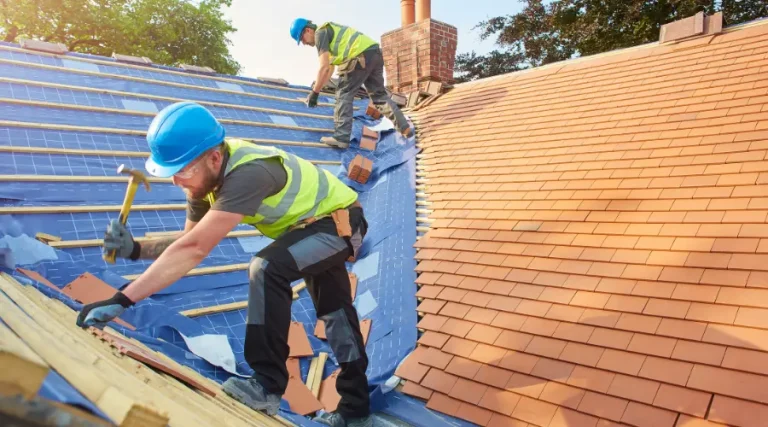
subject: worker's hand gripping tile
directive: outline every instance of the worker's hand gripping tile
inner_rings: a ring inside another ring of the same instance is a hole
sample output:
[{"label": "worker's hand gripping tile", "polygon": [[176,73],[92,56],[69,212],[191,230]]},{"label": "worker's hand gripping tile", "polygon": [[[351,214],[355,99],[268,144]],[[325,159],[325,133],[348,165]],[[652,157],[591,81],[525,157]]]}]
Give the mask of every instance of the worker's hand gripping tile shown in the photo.
[{"label": "worker's hand gripping tile", "polygon": [[[73,299],[83,304],[88,304],[109,299],[117,292],[114,288],[107,284],[87,271],[61,289],[61,292]],[[117,317],[115,322],[131,330],[135,330],[134,326]]]},{"label": "worker's hand gripping tile", "polygon": [[359,183],[364,184],[366,183],[372,173],[373,165],[372,161],[358,154],[352,161],[349,165],[349,169],[348,174],[349,178]]},{"label": "worker's hand gripping tile", "polygon": [[366,110],[366,114],[376,120],[378,120],[381,116],[381,112],[375,107],[373,103],[369,103]]},{"label": "worker's hand gripping tile", "polygon": [[314,355],[312,348],[303,325],[301,323],[293,321],[290,326],[288,339],[290,348],[290,352],[289,357],[297,357],[310,356]]},{"label": "worker's hand gripping tile", "polygon": [[360,143],[360,148],[371,151],[375,151],[379,136],[379,133],[371,130],[363,125],[363,132]]}]

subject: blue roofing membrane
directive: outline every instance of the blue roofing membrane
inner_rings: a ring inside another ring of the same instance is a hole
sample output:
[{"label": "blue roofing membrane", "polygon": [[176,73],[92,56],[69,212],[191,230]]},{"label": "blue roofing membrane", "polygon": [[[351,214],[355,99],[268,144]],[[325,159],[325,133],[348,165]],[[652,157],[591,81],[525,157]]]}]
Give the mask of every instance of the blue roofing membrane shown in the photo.
[{"label": "blue roofing membrane", "polygon": [[[463,424],[425,409],[423,403],[382,387],[393,375],[396,367],[417,344],[414,245],[416,238],[415,139],[405,139],[391,129],[391,123],[373,120],[364,114],[368,100],[357,100],[352,147],[345,151],[315,145],[322,135],[329,135],[333,128],[332,105],[308,110],[301,101],[307,88],[270,84],[242,77],[218,76],[214,79],[168,67],[131,67],[116,62],[112,59],[79,54],[56,56],[21,50],[16,44],[0,43],[0,149],[1,175],[26,175],[24,179],[4,181],[0,186],[0,207],[121,205],[125,194],[126,182],[44,182],[30,175],[114,177],[119,164],[143,170],[144,157],[133,154],[149,151],[143,136],[155,113],[178,99],[201,101],[223,122],[229,136],[255,139],[319,163],[359,192],[370,227],[357,263],[347,265],[359,278],[356,303],[361,319],[373,319],[367,347],[370,362],[368,373],[374,409],[394,408],[414,425]],[[149,345],[219,383],[232,375],[211,355],[192,352],[187,339],[207,335],[222,335],[232,352],[238,375],[249,375],[251,371],[243,358],[245,309],[188,319],[178,311],[247,300],[247,272],[239,271],[186,277],[128,311],[122,318],[138,327],[134,333],[114,323],[110,326]],[[142,273],[149,261],[104,263],[99,245],[54,250],[32,238],[39,232],[60,236],[64,240],[101,239],[109,221],[117,217],[117,210],[106,211],[0,214],[0,260],[4,271],[79,310],[80,304],[31,280],[13,269],[18,266],[36,271],[61,288],[86,271],[117,288],[128,282],[123,276]],[[183,192],[170,184],[153,182],[150,193],[140,187],[127,223],[134,236],[181,230],[184,224]],[[266,237],[225,238],[199,267],[247,263],[255,252],[272,241]],[[303,324],[315,353],[329,352],[324,377],[338,368],[327,343],[314,337],[316,315],[308,292],[302,289],[292,307],[292,319]],[[54,371],[40,392],[49,398],[80,405],[104,416]],[[346,179],[347,166],[357,153],[374,160],[374,173],[364,186]],[[361,150],[358,146],[363,124],[382,130],[375,152]],[[55,149],[121,151],[113,155],[87,153],[55,153]],[[301,425],[315,424],[290,412],[284,401],[281,414]],[[22,152],[8,147],[52,148],[51,152]],[[301,358],[302,380],[306,379],[310,358]],[[174,206],[137,211],[135,206],[148,204]],[[335,98],[323,95],[319,102],[333,103]],[[241,107],[255,107],[274,111],[261,111]]]}]

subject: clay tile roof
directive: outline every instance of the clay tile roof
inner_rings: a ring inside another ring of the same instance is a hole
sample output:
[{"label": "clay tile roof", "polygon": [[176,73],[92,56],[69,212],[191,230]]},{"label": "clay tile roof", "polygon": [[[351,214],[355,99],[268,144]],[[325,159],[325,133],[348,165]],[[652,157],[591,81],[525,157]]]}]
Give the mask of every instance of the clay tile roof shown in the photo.
[{"label": "clay tile roof", "polygon": [[405,391],[428,401],[427,407],[485,426],[672,426],[763,425],[768,417],[768,103],[768,24],[760,23],[678,43],[653,44],[460,85],[417,113],[424,187],[429,201],[430,230],[418,240],[419,304],[422,351],[412,354]]}]

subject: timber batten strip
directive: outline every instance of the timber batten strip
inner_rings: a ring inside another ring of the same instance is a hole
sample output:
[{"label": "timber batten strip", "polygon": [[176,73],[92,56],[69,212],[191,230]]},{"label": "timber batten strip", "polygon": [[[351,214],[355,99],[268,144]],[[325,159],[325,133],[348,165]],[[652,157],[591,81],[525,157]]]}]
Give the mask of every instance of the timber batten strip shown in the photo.
[{"label": "timber batten strip", "polygon": [[[0,126],[30,128],[30,129],[53,130],[81,132],[101,133],[110,134],[137,136],[142,137],[146,136],[147,132],[142,130],[134,130],[115,128],[109,128],[69,125],[14,121],[0,120]],[[303,142],[282,140],[240,137],[233,136],[232,138],[240,139],[259,144],[267,144],[310,147],[334,149],[326,144],[313,142]]]},{"label": "timber batten strip", "polygon": [[[84,106],[75,104],[55,103],[40,101],[21,100],[9,98],[0,98],[0,103],[40,107],[45,108],[55,108],[59,109],[80,111],[127,115],[149,117],[155,117],[156,113],[133,110],[118,109],[103,107]],[[301,131],[330,133],[334,132],[332,128],[320,128],[291,125],[235,119],[227,119],[219,118],[218,121],[223,124],[229,124],[272,128]]]},{"label": "timber batten strip", "polygon": [[[22,206],[0,207],[0,214],[39,214],[62,213],[84,213],[107,212],[116,212],[121,210],[122,205],[84,205],[82,206]],[[152,211],[183,210],[186,208],[186,204],[133,204],[130,211]]]},{"label": "timber batten strip", "polygon": [[142,66],[115,61],[115,62],[89,58],[77,57],[69,55],[61,55],[53,53],[40,51],[32,51],[23,48],[10,46],[0,46],[0,50],[4,50],[16,52],[76,61],[101,65],[155,72],[159,73],[175,75],[192,78],[196,78],[235,83],[256,87],[261,87],[276,90],[281,90],[305,93],[309,93],[310,89],[291,88],[287,86],[247,81],[229,78],[222,76],[212,76],[192,73],[175,70],[170,70],[153,67]]},{"label": "timber batten strip", "polygon": [[190,101],[205,105],[226,108],[230,108],[270,113],[312,118],[333,120],[333,115],[328,115],[298,112],[262,107],[256,107],[247,105],[231,104],[213,101],[199,100],[168,97],[138,92],[128,92],[106,89],[94,88],[45,82],[4,77],[0,77],[0,83],[11,83],[15,84],[36,86],[57,89],[97,93],[120,97],[141,98],[152,100],[163,101],[172,103]]},{"label": "timber batten strip", "polygon": [[[86,395],[88,399],[97,404],[115,406],[134,418],[121,424],[121,418],[116,419],[119,425],[164,426],[201,426],[221,425],[235,427],[254,425],[277,426],[282,425],[278,420],[246,408],[220,391],[214,397],[191,388],[168,374],[157,372],[141,362],[115,351],[111,345],[92,335],[90,331],[74,326],[77,313],[58,300],[47,298],[34,287],[21,285],[5,273],[0,278],[0,287],[9,297],[0,296],[0,301],[11,299],[24,311],[30,315],[26,319],[29,327],[42,330],[52,348],[49,353],[58,352],[54,357],[59,358],[69,357],[78,362],[76,374],[93,378],[98,380],[96,384],[84,384],[91,387],[106,383],[111,394],[95,401]],[[219,385],[186,367],[182,366],[162,353],[150,349],[138,341],[127,338],[107,327],[106,332],[127,341],[163,361],[173,369],[219,391]],[[153,402],[151,411],[134,405],[132,412],[125,404],[127,398]],[[161,419],[154,408],[160,408]],[[4,316],[6,311],[0,310]]]},{"label": "timber batten strip", "polygon": [[[202,267],[193,269],[188,272],[184,277],[212,274],[239,271],[248,269],[249,263],[238,263],[236,264],[231,264],[220,266]],[[134,280],[140,276],[140,274],[134,274],[128,275],[121,276],[128,280]]]},{"label": "timber batten strip", "polygon": [[[67,149],[57,148],[35,147],[0,146],[0,152],[17,153],[45,154],[56,155],[73,155],[96,156],[123,157],[147,158],[150,154],[149,152],[131,151],[89,150],[91,149]],[[327,160],[307,160],[316,165],[341,165],[341,161]],[[296,143],[296,145],[306,145],[303,143]]]},{"label": "timber batten strip", "polygon": [[[25,296],[17,282],[5,273],[0,274],[0,316],[4,323],[20,337],[34,351],[82,394],[118,424],[127,423],[131,414],[140,412],[147,415],[154,415],[152,425],[160,427],[166,424],[168,420],[166,416],[155,411],[146,399],[142,402],[125,395],[102,375],[97,375],[91,368],[99,357],[77,357],[83,350],[74,346],[67,346],[58,339],[59,335],[49,329],[40,325],[37,320],[46,314]],[[118,372],[114,375],[119,378]]]},{"label": "timber batten strip", "polygon": [[[206,307],[185,310],[178,313],[190,318],[238,310],[243,309],[248,307],[248,300],[234,302]],[[298,292],[306,288],[306,284],[303,280],[302,282],[292,287],[293,294],[292,299],[294,300],[298,299]]]},{"label": "timber batten strip", "polygon": [[[52,241],[48,242],[49,246],[60,249],[71,248],[86,247],[103,246],[103,239],[85,239],[83,240],[72,240]],[[173,231],[171,232],[163,232],[147,233],[143,236],[134,237],[134,240],[141,243],[146,241],[174,235],[179,233],[182,231]],[[263,235],[257,230],[240,230],[236,231],[233,231],[227,234],[226,238],[250,237],[254,237]]]},{"label": "timber batten strip", "polygon": [[[0,64],[14,65],[20,67],[29,67],[61,72],[118,79],[123,80],[173,87],[221,93],[232,95],[239,95],[267,99],[285,102],[302,103],[305,101],[298,99],[286,98],[276,96],[231,90],[172,82],[115,74],[68,68],[65,67],[19,61],[0,58]],[[327,103],[318,103],[318,106],[324,106],[333,107],[335,104]]]},{"label": "timber batten strip", "polygon": [[0,322],[0,365],[4,369],[0,369],[0,384],[7,384],[18,388],[25,399],[31,399],[37,395],[50,371],[49,365],[20,338],[4,324]]}]

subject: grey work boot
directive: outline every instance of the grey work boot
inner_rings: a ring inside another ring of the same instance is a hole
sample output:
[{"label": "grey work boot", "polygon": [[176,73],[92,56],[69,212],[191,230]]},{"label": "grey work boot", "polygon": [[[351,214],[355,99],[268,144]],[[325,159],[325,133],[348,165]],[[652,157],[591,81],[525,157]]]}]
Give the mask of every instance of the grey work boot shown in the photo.
[{"label": "grey work boot", "polygon": [[333,137],[329,137],[321,137],[320,142],[324,143],[331,146],[339,148],[346,149],[350,146],[348,142],[342,142],[337,140]]},{"label": "grey work boot", "polygon": [[373,419],[370,415],[360,418],[351,418],[346,420],[337,412],[329,413],[325,412],[314,418],[313,421],[333,427],[373,427]]},{"label": "grey work boot", "polygon": [[225,393],[240,402],[254,410],[266,412],[269,415],[276,415],[280,406],[281,396],[274,394],[268,393],[258,381],[254,379],[244,379],[235,377],[231,377],[223,383],[222,388]]}]

